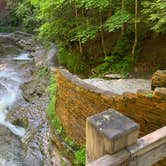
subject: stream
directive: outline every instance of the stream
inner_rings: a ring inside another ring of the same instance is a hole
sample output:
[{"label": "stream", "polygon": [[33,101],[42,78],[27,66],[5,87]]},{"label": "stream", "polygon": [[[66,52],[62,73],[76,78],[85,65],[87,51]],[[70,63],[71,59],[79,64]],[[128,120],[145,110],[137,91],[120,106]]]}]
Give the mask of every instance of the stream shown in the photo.
[{"label": "stream", "polygon": [[29,57],[29,53],[21,49],[16,45],[9,41],[4,39],[0,39],[0,166],[40,166],[44,165],[48,166],[51,165],[50,152],[49,154],[50,148],[49,135],[50,131],[45,111],[43,111],[47,108],[48,98],[47,96],[40,96],[40,99],[34,98],[34,102],[27,102],[23,96],[23,87],[24,91],[29,90],[29,86],[23,86],[30,82],[32,78],[32,72],[34,65],[33,59]]}]

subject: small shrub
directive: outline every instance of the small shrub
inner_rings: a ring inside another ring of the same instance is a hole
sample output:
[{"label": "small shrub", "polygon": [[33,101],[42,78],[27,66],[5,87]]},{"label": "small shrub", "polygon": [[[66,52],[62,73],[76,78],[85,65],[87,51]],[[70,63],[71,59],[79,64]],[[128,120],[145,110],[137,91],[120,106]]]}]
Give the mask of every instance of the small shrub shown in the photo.
[{"label": "small shrub", "polygon": [[79,74],[86,73],[87,69],[87,65],[85,63],[83,59],[83,57],[82,57],[78,54],[73,54],[72,52],[72,54],[68,51],[64,49],[60,49],[58,55],[58,60],[60,64],[66,67],[72,72]]},{"label": "small shrub", "polygon": [[105,62],[101,64],[95,68],[93,69],[94,75],[94,76],[98,76],[108,73],[120,73],[124,75],[124,76],[128,75],[129,72],[133,69],[134,63],[133,59],[131,55],[127,56],[125,56],[125,57],[118,61],[117,62],[116,57],[112,56],[108,57],[105,58]]},{"label": "small shrub", "polygon": [[75,164],[79,166],[84,166],[85,164],[86,157],[84,156],[86,156],[86,152],[85,148],[83,148],[79,149],[75,154],[75,158],[74,163]]},{"label": "small shrub", "polygon": [[118,73],[116,72],[120,73],[125,74],[129,72],[133,69],[133,63],[134,65],[133,59],[131,55],[124,57],[122,60],[117,63],[113,64],[112,64],[111,68],[111,72],[114,73]]},{"label": "small shrub", "polygon": [[108,72],[109,67],[110,69],[110,64],[107,62],[105,62],[99,65],[95,68],[93,69],[94,75],[95,73],[98,74],[104,74],[107,70]]},{"label": "small shrub", "polygon": [[128,39],[124,36],[120,38],[117,42],[114,48],[113,47],[113,51],[111,53],[112,56],[117,58],[114,59],[119,60],[119,57],[121,60],[121,58],[126,56],[129,52],[130,48],[130,43]]},{"label": "small shrub", "polygon": [[50,121],[51,126],[59,133],[57,134],[63,134],[64,132],[63,128],[60,121],[57,116],[56,113],[55,109],[56,103],[56,79],[54,75],[51,75],[50,80],[50,84],[48,88],[48,89],[50,96],[50,102],[47,109],[47,114]]},{"label": "small shrub", "polygon": [[44,66],[41,66],[38,71],[38,77],[41,78],[42,78],[49,75],[49,71],[48,67]]}]

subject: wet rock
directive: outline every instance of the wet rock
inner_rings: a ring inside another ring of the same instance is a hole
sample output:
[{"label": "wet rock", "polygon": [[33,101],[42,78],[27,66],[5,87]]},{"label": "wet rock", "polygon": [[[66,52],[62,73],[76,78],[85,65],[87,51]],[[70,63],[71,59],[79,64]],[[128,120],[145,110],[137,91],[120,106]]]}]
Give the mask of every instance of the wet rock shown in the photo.
[{"label": "wet rock", "polygon": [[23,39],[17,42],[16,44],[18,44],[18,45],[26,50],[31,51],[35,51],[36,49],[36,43],[33,38],[25,38],[27,39]]},{"label": "wet rock", "polygon": [[152,82],[151,86],[153,90],[157,87],[166,87],[166,70],[158,70],[153,74],[152,78]]},{"label": "wet rock", "polygon": [[[22,148],[22,145],[21,140],[18,139],[10,130],[5,127],[1,125],[0,126],[0,148],[0,165],[3,166],[12,166],[10,165],[16,166],[20,166],[27,165],[24,162],[24,152]],[[13,148],[14,147],[16,148]]]},{"label": "wet rock", "polygon": [[16,31],[16,32],[8,34],[0,35],[0,38],[5,39],[9,40],[8,41],[10,40],[16,43],[16,45],[17,45],[22,48],[22,49],[31,51],[35,51],[38,46],[38,45],[33,35],[23,32],[19,31]]}]

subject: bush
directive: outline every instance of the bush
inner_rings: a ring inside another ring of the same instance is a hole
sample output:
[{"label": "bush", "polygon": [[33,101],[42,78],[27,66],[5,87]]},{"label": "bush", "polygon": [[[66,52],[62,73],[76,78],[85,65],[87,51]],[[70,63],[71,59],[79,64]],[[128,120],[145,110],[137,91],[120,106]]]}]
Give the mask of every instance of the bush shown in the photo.
[{"label": "bush", "polygon": [[88,69],[88,67],[81,56],[78,54],[73,54],[72,52],[72,54],[68,51],[64,49],[61,48],[59,51],[58,56],[58,60],[60,64],[66,67],[72,72],[79,74],[86,73]]},{"label": "bush", "polygon": [[124,36],[119,39],[118,40],[114,48],[113,47],[113,51],[111,53],[112,56],[117,56],[117,60],[119,58],[121,58],[125,56],[129,53],[130,48],[130,44],[128,39],[126,39],[128,38]]},{"label": "bush", "polygon": [[103,63],[102,63],[92,70],[94,71],[96,75],[102,75],[109,72],[114,73],[120,73],[125,74],[130,71],[133,67],[133,59],[131,55],[128,56],[128,54],[130,50],[131,47],[130,46],[129,40],[124,36],[117,41],[117,42],[115,46],[112,51],[110,56],[106,56],[103,61]]},{"label": "bush", "polygon": [[50,123],[53,128],[55,128],[58,133],[58,134],[62,134],[64,133],[63,128],[60,121],[57,116],[56,113],[55,109],[56,103],[56,80],[54,75],[51,75],[50,80],[50,84],[48,88],[48,89],[50,96],[50,102],[47,109],[47,113]]},{"label": "bush", "polygon": [[85,159],[86,154],[85,156],[86,151],[85,148],[82,148],[75,153],[75,157],[74,164],[81,166],[84,166],[86,161],[85,162],[86,157]]},{"label": "bush", "polygon": [[132,71],[134,64],[133,58],[130,54],[129,56],[126,56],[118,61],[116,56],[112,56],[108,57],[105,58],[105,62],[99,65],[95,68],[93,70],[94,73],[92,74],[96,74],[93,76],[98,76],[108,73],[120,73],[126,76],[126,74],[127,74],[131,71]]}]

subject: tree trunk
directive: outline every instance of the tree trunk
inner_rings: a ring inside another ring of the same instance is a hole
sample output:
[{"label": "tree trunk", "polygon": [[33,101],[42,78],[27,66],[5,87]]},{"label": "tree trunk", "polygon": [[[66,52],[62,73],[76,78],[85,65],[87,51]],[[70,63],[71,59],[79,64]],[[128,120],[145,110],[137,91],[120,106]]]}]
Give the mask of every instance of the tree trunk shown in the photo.
[{"label": "tree trunk", "polygon": [[[125,0],[122,0],[121,5],[121,10],[125,10]],[[123,36],[125,32],[125,26],[124,23],[121,29],[121,36]]]},{"label": "tree trunk", "polygon": [[103,50],[104,55],[106,58],[106,51],[104,39],[103,30],[102,25],[103,23],[101,11],[99,15],[100,15],[100,28],[101,26],[100,32],[101,42]]},{"label": "tree trunk", "polygon": [[[83,54],[83,50],[82,45],[80,39],[78,40],[79,44],[79,50],[80,54]],[[75,17],[78,18],[78,13],[76,5],[76,3],[74,7],[75,11]],[[77,24],[77,26],[78,26],[78,25]]]},{"label": "tree trunk", "polygon": [[134,60],[135,51],[137,44],[138,40],[138,36],[137,32],[138,34],[137,29],[137,23],[138,9],[138,0],[135,0],[135,22],[134,26],[135,30],[135,38],[132,50],[132,55]]}]

